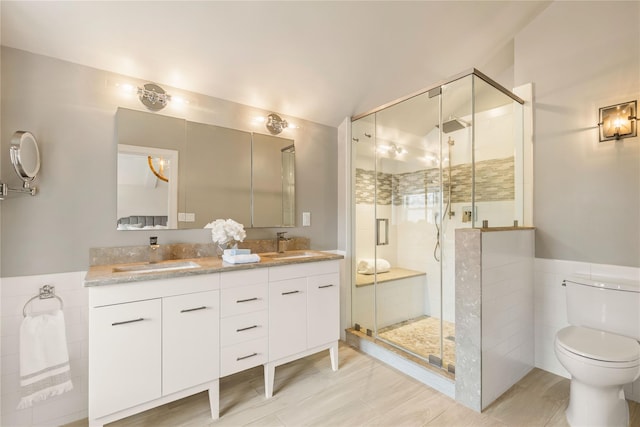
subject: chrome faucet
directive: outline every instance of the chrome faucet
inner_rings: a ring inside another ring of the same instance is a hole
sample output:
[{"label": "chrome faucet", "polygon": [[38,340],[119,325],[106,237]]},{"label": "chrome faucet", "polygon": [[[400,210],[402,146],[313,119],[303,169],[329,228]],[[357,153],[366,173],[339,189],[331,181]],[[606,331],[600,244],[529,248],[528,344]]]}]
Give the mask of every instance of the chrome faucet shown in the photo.
[{"label": "chrome faucet", "polygon": [[287,243],[290,239],[283,236],[287,233],[285,232],[277,232],[276,245],[276,249],[278,253],[284,253],[286,249],[287,245]]},{"label": "chrome faucet", "polygon": [[160,246],[157,242],[158,240],[157,236],[151,236],[149,239],[149,263],[151,264],[156,263],[160,261],[160,255],[161,257],[160,250],[159,251]]}]

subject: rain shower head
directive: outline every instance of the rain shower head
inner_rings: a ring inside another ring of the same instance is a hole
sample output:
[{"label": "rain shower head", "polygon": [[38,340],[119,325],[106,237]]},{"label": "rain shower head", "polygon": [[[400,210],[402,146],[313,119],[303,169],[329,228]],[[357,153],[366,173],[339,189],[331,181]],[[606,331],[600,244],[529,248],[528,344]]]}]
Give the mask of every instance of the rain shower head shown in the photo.
[{"label": "rain shower head", "polygon": [[442,131],[445,133],[449,133],[465,128],[469,125],[468,123],[458,118],[454,117],[442,123]]}]

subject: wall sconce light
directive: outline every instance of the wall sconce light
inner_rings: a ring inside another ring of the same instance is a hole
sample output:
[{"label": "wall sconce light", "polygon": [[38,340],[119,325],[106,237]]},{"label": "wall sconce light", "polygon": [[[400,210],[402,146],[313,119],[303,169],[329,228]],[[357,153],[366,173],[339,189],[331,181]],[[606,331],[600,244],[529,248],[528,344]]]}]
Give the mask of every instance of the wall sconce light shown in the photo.
[{"label": "wall sconce light", "polygon": [[605,107],[599,109],[599,141],[619,140],[625,138],[633,137],[637,136],[637,119],[636,115],[637,109],[637,101],[633,101]]},{"label": "wall sconce light", "polygon": [[286,120],[282,119],[278,114],[272,113],[267,116],[266,124],[265,125],[267,129],[271,134],[276,135],[280,134],[281,132],[289,126]]},{"label": "wall sconce light", "polygon": [[154,111],[158,111],[166,107],[168,103],[171,99],[171,95],[167,94],[163,88],[153,83],[146,83],[142,88],[138,87],[137,89],[137,93],[141,102],[150,110]]}]

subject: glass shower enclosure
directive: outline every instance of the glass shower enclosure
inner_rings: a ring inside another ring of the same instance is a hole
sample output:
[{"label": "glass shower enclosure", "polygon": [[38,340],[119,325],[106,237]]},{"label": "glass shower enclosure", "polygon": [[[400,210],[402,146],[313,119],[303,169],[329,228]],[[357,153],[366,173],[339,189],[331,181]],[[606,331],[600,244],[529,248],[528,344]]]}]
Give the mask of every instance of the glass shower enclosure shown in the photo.
[{"label": "glass shower enclosure", "polygon": [[523,176],[522,172],[523,118],[522,100],[475,69],[431,88],[352,119],[352,243],[354,264],[352,282],[351,333],[370,337],[421,360],[452,378],[455,374],[455,228],[513,226],[523,221]]}]

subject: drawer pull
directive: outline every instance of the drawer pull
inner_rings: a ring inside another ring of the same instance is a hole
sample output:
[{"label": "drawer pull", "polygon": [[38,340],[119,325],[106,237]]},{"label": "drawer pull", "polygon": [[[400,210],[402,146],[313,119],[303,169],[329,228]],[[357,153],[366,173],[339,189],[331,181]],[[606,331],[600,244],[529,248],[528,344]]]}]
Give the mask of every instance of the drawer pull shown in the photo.
[{"label": "drawer pull", "polygon": [[239,300],[235,301],[238,303],[242,303],[247,302],[256,301],[259,299],[256,297],[252,298],[251,298]]},{"label": "drawer pull", "polygon": [[251,326],[237,329],[236,331],[239,332],[245,331],[256,328],[259,326],[257,325],[253,325]]},{"label": "drawer pull", "polygon": [[236,361],[239,361],[253,357],[258,355],[258,353],[255,353],[255,352],[251,354],[246,356],[238,357],[237,357]]},{"label": "drawer pull", "polygon": [[204,306],[199,307],[187,309],[184,309],[180,311],[180,313],[184,313],[196,311],[203,310],[207,309],[209,307]]},{"label": "drawer pull", "polygon": [[115,326],[127,324],[138,322],[145,320],[144,318],[139,318],[137,319],[129,320],[125,321],[117,322],[112,323],[112,326]]},{"label": "drawer pull", "polygon": [[283,292],[282,295],[286,295],[295,294],[301,292],[298,290],[293,291]]},{"label": "drawer pull", "polygon": [[319,289],[332,287],[335,285],[331,284],[326,285],[318,286]]}]

